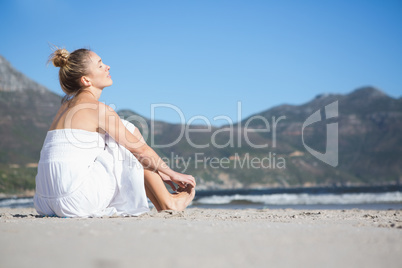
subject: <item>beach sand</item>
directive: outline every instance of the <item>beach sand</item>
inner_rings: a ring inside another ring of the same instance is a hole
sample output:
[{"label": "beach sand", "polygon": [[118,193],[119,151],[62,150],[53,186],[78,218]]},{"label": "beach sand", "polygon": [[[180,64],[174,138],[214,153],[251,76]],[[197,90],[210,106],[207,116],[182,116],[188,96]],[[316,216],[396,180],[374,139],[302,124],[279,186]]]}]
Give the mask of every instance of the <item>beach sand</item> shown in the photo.
[{"label": "beach sand", "polygon": [[268,209],[228,210],[191,208],[182,213],[169,211],[158,213],[154,210],[140,217],[74,218],[39,217],[33,208],[0,208],[0,267],[97,267],[102,268],[113,267],[117,268],[126,267],[401,267],[402,259],[402,210],[390,210],[382,211],[360,210],[272,210]]}]

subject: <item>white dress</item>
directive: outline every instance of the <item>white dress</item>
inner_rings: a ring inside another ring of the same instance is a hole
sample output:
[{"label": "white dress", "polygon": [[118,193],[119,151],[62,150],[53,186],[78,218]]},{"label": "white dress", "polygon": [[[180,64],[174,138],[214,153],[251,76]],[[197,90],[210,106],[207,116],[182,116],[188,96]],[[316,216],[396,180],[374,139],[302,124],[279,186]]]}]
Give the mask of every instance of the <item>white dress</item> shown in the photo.
[{"label": "white dress", "polygon": [[[126,216],[130,215],[136,216],[149,211],[149,208],[144,186],[144,174],[143,167],[130,151],[120,145],[107,134],[103,134],[77,129],[60,129],[48,131],[40,156],[40,160],[38,164],[38,173],[36,177],[36,192],[34,198],[34,204],[37,211],[40,215],[56,215],[60,217],[94,217],[118,215]],[[135,126],[127,121],[122,120],[126,127],[133,133]]]}]

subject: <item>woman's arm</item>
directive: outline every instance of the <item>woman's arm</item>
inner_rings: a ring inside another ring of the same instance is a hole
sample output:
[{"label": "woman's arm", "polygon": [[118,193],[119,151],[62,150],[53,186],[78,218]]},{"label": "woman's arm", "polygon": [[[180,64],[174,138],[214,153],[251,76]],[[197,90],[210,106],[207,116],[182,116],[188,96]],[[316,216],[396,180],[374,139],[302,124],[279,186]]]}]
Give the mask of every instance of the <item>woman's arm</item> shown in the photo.
[{"label": "woman's arm", "polygon": [[116,112],[110,107],[102,103],[99,103],[99,127],[106,131],[114,140],[129,150],[141,163],[145,167],[149,169],[163,173],[170,177],[173,182],[177,183],[180,187],[184,187],[189,184],[195,187],[196,183],[194,177],[176,172],[169,168],[167,164],[161,159],[151,147],[147,145],[143,137],[137,127],[133,133],[128,130],[125,126]]}]

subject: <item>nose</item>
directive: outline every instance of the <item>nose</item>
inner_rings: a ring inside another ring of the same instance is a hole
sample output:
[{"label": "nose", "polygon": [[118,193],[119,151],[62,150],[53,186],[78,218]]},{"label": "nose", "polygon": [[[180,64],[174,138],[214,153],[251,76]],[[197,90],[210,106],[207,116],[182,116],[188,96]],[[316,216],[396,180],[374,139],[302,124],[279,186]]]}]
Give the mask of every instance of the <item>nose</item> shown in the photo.
[{"label": "nose", "polygon": [[105,66],[107,66],[106,69],[106,70],[110,70],[110,66],[107,65]]}]

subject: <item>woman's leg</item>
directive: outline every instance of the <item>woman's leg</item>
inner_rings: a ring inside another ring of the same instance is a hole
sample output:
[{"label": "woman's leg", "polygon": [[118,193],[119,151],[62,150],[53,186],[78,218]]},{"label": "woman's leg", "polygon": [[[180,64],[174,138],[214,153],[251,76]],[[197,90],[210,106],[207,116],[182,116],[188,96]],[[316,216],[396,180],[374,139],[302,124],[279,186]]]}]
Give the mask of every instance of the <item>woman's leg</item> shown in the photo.
[{"label": "woman's leg", "polygon": [[147,197],[149,198],[157,210],[157,211],[161,211],[163,209],[160,206],[158,201],[152,192],[148,187],[146,183],[145,184],[145,189]]},{"label": "woman's leg", "polygon": [[195,195],[195,191],[193,187],[188,186],[185,191],[182,191],[176,194],[169,193],[164,184],[159,174],[147,169],[144,169],[144,177],[146,192],[151,201],[155,206],[158,211],[163,210],[174,210],[181,211],[185,209],[190,203],[193,199]]}]

